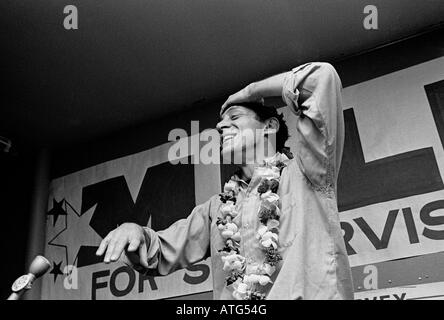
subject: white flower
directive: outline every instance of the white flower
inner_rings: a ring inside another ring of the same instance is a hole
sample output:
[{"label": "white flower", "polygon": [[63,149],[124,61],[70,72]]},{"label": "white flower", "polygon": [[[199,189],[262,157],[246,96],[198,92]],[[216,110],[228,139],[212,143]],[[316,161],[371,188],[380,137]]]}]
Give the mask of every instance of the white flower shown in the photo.
[{"label": "white flower", "polygon": [[222,213],[230,213],[233,209],[234,211],[235,206],[233,201],[227,201],[226,203],[222,204],[220,209]]},{"label": "white flower", "polygon": [[263,178],[270,179],[268,180],[274,179],[278,179],[280,176],[280,172],[279,168],[275,167],[270,167],[272,168],[266,167],[258,167],[256,170],[257,174]]},{"label": "white flower", "polygon": [[237,260],[238,261],[234,261],[231,266],[231,269],[234,270],[241,270],[242,268],[242,264],[243,266],[242,262]]},{"label": "white flower", "polygon": [[237,300],[243,300],[245,299],[247,295],[248,285],[244,283],[240,282],[239,283],[235,283],[233,284],[234,286],[233,297]]},{"label": "white flower", "polygon": [[275,272],[276,268],[275,266],[271,266],[270,264],[265,263],[262,267],[262,271],[270,276]]},{"label": "white flower", "polygon": [[257,238],[260,239],[268,230],[267,226],[263,225],[261,225],[258,229],[257,234]]},{"label": "white flower", "polygon": [[243,295],[236,291],[233,291],[232,296],[237,300],[244,300],[244,299],[246,295]]},{"label": "white flower", "polygon": [[268,191],[260,195],[261,200],[265,200],[271,203],[276,202],[279,200],[279,196],[275,193],[271,192],[271,190],[268,190]]},{"label": "white flower", "polygon": [[223,262],[227,262],[227,261],[229,262],[237,260],[237,254],[228,254],[221,257],[221,258]]},{"label": "white flower", "polygon": [[232,231],[234,233],[235,233],[239,230],[238,229],[237,225],[231,222],[232,223],[227,223],[226,225],[226,229]]},{"label": "white flower", "polygon": [[267,226],[268,230],[271,230],[278,227],[280,223],[279,222],[279,221],[275,219],[271,219],[267,221]]},{"label": "white flower", "polygon": [[221,232],[222,237],[226,239],[231,238],[234,234],[234,232],[230,230],[225,230]]},{"label": "white flower", "polygon": [[261,276],[257,274],[251,274],[249,275],[245,275],[243,281],[247,284],[251,285],[257,283],[259,283]]},{"label": "white flower", "polygon": [[227,215],[231,215],[233,217],[237,216],[237,212],[235,209],[235,205],[233,201],[227,201],[227,202],[221,205],[220,210],[224,217]]},{"label": "white flower", "polygon": [[[221,229],[221,233],[222,237],[226,239],[234,237],[240,240],[240,233],[238,236],[238,229],[237,225],[231,222],[226,224],[225,225],[223,229]],[[238,241],[237,239],[236,241]]]},{"label": "white flower", "polygon": [[253,284],[253,282],[251,278],[251,275],[244,275],[243,280],[242,280],[245,284],[249,285]]},{"label": "white flower", "polygon": [[240,232],[236,232],[231,238],[235,241],[240,241],[241,239]]},{"label": "white flower", "polygon": [[271,282],[271,280],[268,276],[264,275],[263,275],[259,277],[259,284],[263,286]]},{"label": "white flower", "polygon": [[255,274],[259,273],[260,267],[258,263],[251,263],[246,266],[246,270],[245,273],[248,274]]},{"label": "white flower", "polygon": [[237,186],[237,183],[235,181],[231,180],[226,183],[225,182],[224,188],[224,192],[235,191]]},{"label": "white flower", "polygon": [[224,271],[237,270],[242,270],[245,259],[240,255],[236,254],[230,254],[228,255],[222,256],[222,260],[224,263],[223,269]]},{"label": "white flower", "polygon": [[272,240],[277,242],[278,240],[278,236],[277,234],[270,231],[268,231],[262,235],[261,240],[263,241],[271,239]]},{"label": "white flower", "polygon": [[244,283],[239,283],[238,288],[237,286],[237,291],[241,293],[246,293],[247,289],[248,289],[248,285]]},{"label": "white flower", "polygon": [[271,246],[272,244],[272,240],[270,239],[268,239],[264,241],[261,241],[261,245],[267,248]]},{"label": "white flower", "polygon": [[252,274],[248,275],[245,275],[243,281],[246,284],[250,286],[255,284],[258,283],[263,286],[271,282],[271,278],[266,275]]},{"label": "white flower", "polygon": [[231,269],[231,264],[227,261],[225,261],[223,266],[223,270],[226,271],[232,270]]},{"label": "white flower", "polygon": [[261,241],[262,246],[263,246],[267,248],[271,246],[275,249],[277,249],[277,244],[271,239],[266,239],[268,240]]}]

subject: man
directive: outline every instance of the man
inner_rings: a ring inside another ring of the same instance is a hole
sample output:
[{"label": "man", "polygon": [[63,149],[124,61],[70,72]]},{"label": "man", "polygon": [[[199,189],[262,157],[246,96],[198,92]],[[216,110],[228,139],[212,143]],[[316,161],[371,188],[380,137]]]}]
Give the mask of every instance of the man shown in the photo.
[{"label": "man", "polygon": [[[332,65],[325,63],[307,63],[292,70],[251,84],[228,98],[221,108],[221,121],[216,125],[222,136],[221,148],[223,157],[242,154],[240,169],[225,187],[223,193],[196,207],[187,218],[178,221],[165,230],[157,232],[131,223],[123,224],[109,234],[102,242],[96,254],[104,256],[104,262],[116,261],[121,257],[139,271],[154,275],[164,275],[206,258],[211,253],[214,299],[353,299],[352,279],[337,210],[337,179],[343,150],[344,132],[340,80]],[[296,116],[294,158],[282,147],[288,133],[284,120],[270,106],[267,112],[261,102],[265,97],[281,96],[286,104]],[[254,135],[244,133],[255,130]]]}]

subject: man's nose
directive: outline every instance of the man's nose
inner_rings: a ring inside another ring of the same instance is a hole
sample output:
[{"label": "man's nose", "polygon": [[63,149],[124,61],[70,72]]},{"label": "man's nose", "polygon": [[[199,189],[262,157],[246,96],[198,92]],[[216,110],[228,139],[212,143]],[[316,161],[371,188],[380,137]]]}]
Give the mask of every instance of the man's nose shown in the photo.
[{"label": "man's nose", "polygon": [[216,128],[219,132],[221,135],[224,128],[228,128],[229,126],[228,122],[224,120],[222,120],[218,123],[217,123]]}]

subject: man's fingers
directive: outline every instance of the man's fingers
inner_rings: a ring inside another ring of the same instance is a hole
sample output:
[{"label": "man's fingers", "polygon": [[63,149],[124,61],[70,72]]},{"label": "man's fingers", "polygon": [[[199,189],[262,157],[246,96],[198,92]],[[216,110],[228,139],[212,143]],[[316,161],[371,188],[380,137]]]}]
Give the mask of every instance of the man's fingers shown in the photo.
[{"label": "man's fingers", "polygon": [[147,246],[145,240],[142,244],[141,246],[140,244],[139,250],[140,264],[146,268],[148,268],[148,263]]},{"label": "man's fingers", "polygon": [[96,255],[98,256],[102,256],[106,248],[107,248],[108,242],[106,239],[103,239],[100,244],[98,250],[96,251]]},{"label": "man's fingers", "polygon": [[[96,251],[96,255],[100,256],[104,255],[103,261],[106,263],[114,262],[120,259],[122,253],[126,250],[136,255],[137,251],[143,242],[143,233],[141,236],[139,230],[134,230],[134,226],[128,225],[126,226],[122,226],[115,230],[110,232],[102,241],[99,246],[98,250]],[[143,257],[144,262],[142,263],[144,266],[147,265],[147,248],[144,244],[141,254],[138,258]]]},{"label": "man's fingers", "polygon": [[220,117],[227,109],[227,108],[234,104],[239,103],[247,102],[251,102],[260,99],[253,99],[253,97],[250,97],[248,93],[247,87],[229,96],[222,106],[220,112]]},{"label": "man's fingers", "polygon": [[129,245],[127,249],[127,251],[131,252],[135,252],[138,249],[141,242],[140,239],[139,239],[136,238],[131,240]]},{"label": "man's fingers", "polygon": [[98,256],[102,256],[105,251],[105,250],[107,247],[111,237],[110,236],[111,233],[109,233],[101,242],[97,251],[96,250],[96,255]]},{"label": "man's fingers", "polygon": [[231,96],[233,95],[229,96],[227,100],[224,102],[220,110],[220,116],[222,116],[222,115],[233,101],[233,96]]},{"label": "man's fingers", "polygon": [[228,103],[228,99],[222,106],[220,110],[220,116],[222,116],[222,115],[225,111],[226,107],[227,109]]},{"label": "man's fingers", "polygon": [[114,249],[116,242],[114,239],[111,239],[108,245],[104,260],[105,263],[109,263],[110,261],[111,256],[114,250]]},{"label": "man's fingers", "polygon": [[128,241],[125,236],[125,238],[120,238],[116,243],[112,252],[110,259],[113,262],[117,261],[120,257],[125,248],[128,243]]}]

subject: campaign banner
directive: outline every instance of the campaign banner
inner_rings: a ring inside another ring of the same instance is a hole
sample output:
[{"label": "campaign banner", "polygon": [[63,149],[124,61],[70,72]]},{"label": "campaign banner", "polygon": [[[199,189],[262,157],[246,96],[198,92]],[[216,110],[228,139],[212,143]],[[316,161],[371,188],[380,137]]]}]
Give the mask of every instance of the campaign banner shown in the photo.
[{"label": "campaign banner", "polygon": [[359,292],[355,292],[355,300],[444,300],[444,282],[437,282],[433,283],[429,283],[416,285],[409,285],[397,287],[374,290],[371,290]]},{"label": "campaign banner", "polygon": [[[343,93],[345,127],[346,131],[342,163],[338,181],[338,207],[345,242],[351,265],[357,266],[444,251],[444,93],[444,58],[439,58],[346,88]],[[179,296],[212,290],[210,260],[203,261],[165,277],[153,277],[143,276],[121,263],[105,264],[95,254],[97,247],[108,232],[125,222],[132,222],[151,227],[156,231],[164,229],[179,219],[187,217],[194,207],[220,192],[223,176],[220,164],[209,164],[198,160],[203,141],[199,135],[200,130],[192,123],[192,134],[183,145],[187,151],[185,155],[191,161],[171,162],[171,148],[176,138],[149,150],[110,161],[55,179],[51,183],[46,229],[46,257],[53,263],[50,273],[43,278],[42,299],[158,299]],[[282,108],[291,135],[287,145],[292,148],[296,117],[286,108]]]}]

